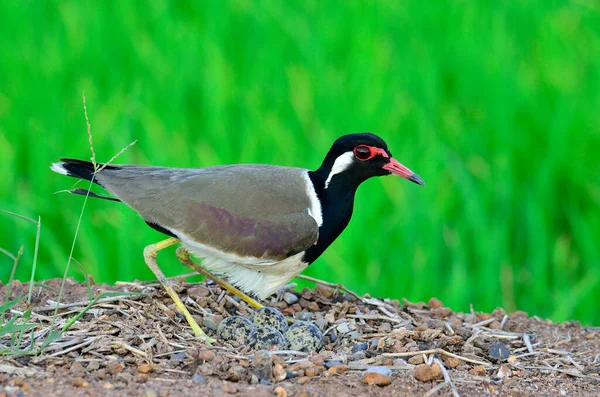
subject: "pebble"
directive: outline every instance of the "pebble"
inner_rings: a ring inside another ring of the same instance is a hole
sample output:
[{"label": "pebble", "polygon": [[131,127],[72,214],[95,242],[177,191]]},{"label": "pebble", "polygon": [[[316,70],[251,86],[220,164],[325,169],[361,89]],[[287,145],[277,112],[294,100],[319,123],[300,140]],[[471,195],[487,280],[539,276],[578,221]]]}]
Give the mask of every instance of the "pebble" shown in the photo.
[{"label": "pebble", "polygon": [[272,363],[273,361],[271,353],[263,350],[255,352],[252,361],[252,367],[253,373],[257,378],[257,382],[263,380],[271,381],[272,372]]},{"label": "pebble", "polygon": [[246,344],[250,335],[256,328],[250,320],[244,317],[238,316],[232,316],[226,318],[222,321],[220,323],[217,330],[217,334],[219,338],[239,344]]},{"label": "pebble", "polygon": [[219,326],[219,325],[223,319],[223,316],[219,315],[208,315],[204,317],[202,322],[204,327],[210,329],[216,332]]},{"label": "pebble", "polygon": [[252,321],[257,328],[265,328],[269,327],[274,328],[281,332],[285,332],[288,328],[287,320],[280,311],[274,308],[268,307],[264,307],[254,311],[251,317]]},{"label": "pebble", "polygon": [[346,335],[352,339],[357,339],[363,336],[362,335],[359,331],[351,331]]},{"label": "pebble", "polygon": [[346,322],[342,322],[344,323],[340,323],[336,328],[337,331],[344,334],[350,332],[349,324]]},{"label": "pebble", "polygon": [[122,362],[118,361],[113,361],[109,363],[107,367],[108,372],[109,372],[114,375],[115,374],[122,372],[124,369],[124,365]]},{"label": "pebble", "polygon": [[488,352],[491,359],[495,360],[496,361],[503,361],[507,359],[510,355],[510,352],[508,348],[504,343],[500,342],[496,342],[491,345]]},{"label": "pebble", "polygon": [[187,292],[189,296],[195,299],[204,297],[208,297],[210,295],[210,291],[207,287],[201,286],[195,286],[197,287],[190,288]]},{"label": "pebble", "polygon": [[436,379],[441,379],[443,376],[440,366],[436,363],[430,366],[426,364],[422,364],[418,365],[415,369],[415,378],[422,382],[427,382]]},{"label": "pebble", "polygon": [[227,382],[222,385],[221,389],[224,393],[231,394],[236,394],[238,391],[237,387],[231,383]]},{"label": "pebble", "polygon": [[476,365],[476,366],[469,370],[469,373],[473,375],[481,376],[485,376],[486,374],[486,367],[482,365]]},{"label": "pebble", "polygon": [[429,308],[434,309],[436,309],[444,307],[443,303],[438,299],[434,297],[433,297],[429,300],[428,304]]},{"label": "pebble", "polygon": [[192,382],[196,383],[200,383],[202,384],[206,383],[206,381],[204,377],[200,374],[195,374],[192,379]]},{"label": "pebble", "polygon": [[147,363],[143,363],[139,365],[138,365],[137,369],[138,373],[147,373],[151,371],[152,371],[152,365]]},{"label": "pebble", "polygon": [[382,387],[390,384],[392,379],[388,376],[375,372],[366,372],[363,376],[362,383],[369,385],[376,385]]},{"label": "pebble", "polygon": [[348,371],[350,367],[348,365],[342,364],[338,364],[340,365],[333,366],[328,369],[328,372],[338,375],[342,374]]},{"label": "pebble", "polygon": [[333,297],[334,293],[335,293],[335,289],[321,284],[317,284],[315,287],[315,291],[325,298],[329,299],[329,298]]},{"label": "pebble", "polygon": [[351,351],[354,352],[366,350],[368,349],[368,344],[365,342],[360,342],[362,343],[358,343],[353,346]]},{"label": "pebble", "polygon": [[322,333],[316,325],[308,322],[295,322],[285,333],[285,338],[289,341],[290,349],[306,352],[315,352],[320,350],[323,345],[323,337]]},{"label": "pebble", "polygon": [[451,368],[455,368],[459,366],[457,365],[460,365],[460,360],[456,358],[452,357],[445,357],[443,362]]},{"label": "pebble", "polygon": [[289,305],[291,305],[295,303],[299,300],[298,296],[288,291],[289,292],[285,292],[283,296],[283,300]]},{"label": "pebble", "polygon": [[326,319],[322,318],[315,320],[315,324],[320,330],[324,330],[328,327],[329,323]]},{"label": "pebble", "polygon": [[413,365],[417,365],[425,363],[424,362],[424,360],[423,355],[416,355],[418,356],[413,356],[408,359],[408,363]]},{"label": "pebble", "polygon": [[277,386],[274,390],[276,397],[287,397],[287,393],[286,389],[281,386]]},{"label": "pebble", "polygon": [[309,321],[313,319],[314,314],[309,312],[303,311],[296,313],[296,319],[297,319],[301,321]]},{"label": "pebble", "polygon": [[389,367],[381,366],[375,366],[368,368],[366,371],[366,373],[375,372],[373,373],[378,373],[385,376],[390,377],[391,377],[392,372],[390,368]]},{"label": "pebble", "polygon": [[213,351],[207,350],[203,350],[198,353],[198,358],[199,360],[208,361],[212,361],[216,357],[216,353]]},{"label": "pebble", "polygon": [[73,383],[75,387],[79,387],[86,388],[89,386],[89,383],[85,381],[82,377],[76,377],[73,379]]},{"label": "pebble", "polygon": [[358,351],[352,355],[350,360],[353,361],[357,361],[362,360],[366,358],[366,352],[361,350],[362,351]]},{"label": "pebble", "polygon": [[327,369],[344,364],[340,361],[336,360],[337,361],[329,361],[324,364]]}]

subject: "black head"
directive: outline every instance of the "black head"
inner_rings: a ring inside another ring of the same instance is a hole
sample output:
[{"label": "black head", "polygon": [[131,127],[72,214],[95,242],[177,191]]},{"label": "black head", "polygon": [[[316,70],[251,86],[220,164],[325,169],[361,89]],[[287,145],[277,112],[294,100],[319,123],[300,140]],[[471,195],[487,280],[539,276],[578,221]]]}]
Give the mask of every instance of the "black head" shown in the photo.
[{"label": "black head", "polygon": [[357,133],[342,136],[334,142],[317,173],[324,179],[324,189],[328,189],[331,184],[346,189],[352,187],[356,188],[359,184],[368,179],[376,176],[397,175],[424,186],[424,180],[394,159],[384,140],[372,133]]}]

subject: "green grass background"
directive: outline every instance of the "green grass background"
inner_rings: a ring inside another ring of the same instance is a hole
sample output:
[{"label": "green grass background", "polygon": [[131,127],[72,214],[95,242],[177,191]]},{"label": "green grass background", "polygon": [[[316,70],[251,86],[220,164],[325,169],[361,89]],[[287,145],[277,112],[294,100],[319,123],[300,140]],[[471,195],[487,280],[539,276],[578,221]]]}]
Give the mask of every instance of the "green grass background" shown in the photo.
[{"label": "green grass background", "polygon": [[[558,320],[576,319],[600,326],[600,248],[600,7],[596,1],[389,1],[367,2],[199,1],[195,2],[137,1],[0,1],[0,208],[43,220],[37,280],[63,275],[83,198],[54,192],[71,187],[75,181],[50,172],[49,165],[60,157],[90,158],[81,99],[84,90],[98,159],[105,161],[136,138],[139,142],[119,158],[119,162],[184,167],[196,167],[232,163],[265,163],[316,168],[335,138],[349,132],[372,131],[386,139],[395,157],[426,179],[426,188],[392,177],[368,181],[359,190],[354,216],[347,230],[306,273],[348,286],[356,292],[419,301],[435,295],[456,310],[491,310],[498,305]],[[141,259],[143,247],[162,238],[129,209],[118,203],[89,200],[73,256],[100,282],[154,278]],[[16,254],[22,244],[26,250],[17,272],[19,279],[29,279],[36,229],[27,223],[0,213],[0,247]],[[172,255],[162,254],[159,260],[168,275],[186,273]],[[0,256],[0,279],[7,282],[12,260]],[[71,275],[83,277],[75,265]]]}]

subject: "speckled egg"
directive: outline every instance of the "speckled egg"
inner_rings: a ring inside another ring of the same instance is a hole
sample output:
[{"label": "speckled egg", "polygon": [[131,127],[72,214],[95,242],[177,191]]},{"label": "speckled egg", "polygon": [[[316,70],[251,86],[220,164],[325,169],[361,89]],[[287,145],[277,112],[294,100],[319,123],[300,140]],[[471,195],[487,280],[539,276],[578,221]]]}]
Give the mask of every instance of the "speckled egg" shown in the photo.
[{"label": "speckled egg", "polygon": [[323,335],[317,326],[309,322],[295,322],[284,334],[290,345],[290,349],[293,350],[308,352],[315,352],[320,350],[323,345]]},{"label": "speckled egg", "polygon": [[260,327],[262,328],[257,328],[250,334],[249,339],[249,343],[255,350],[268,349],[274,347],[277,349],[284,349],[288,347],[288,342],[280,331],[272,327]]},{"label": "speckled egg", "polygon": [[252,332],[256,330],[256,328],[252,322],[247,318],[239,316],[232,316],[224,319],[220,322],[217,330],[217,334],[219,338],[232,342],[234,344],[243,344],[247,343],[248,339]]},{"label": "speckled egg", "polygon": [[288,328],[287,320],[283,314],[278,310],[274,308],[268,307],[264,307],[254,311],[252,314],[252,321],[257,328],[271,327],[276,329],[281,332],[285,332]]}]

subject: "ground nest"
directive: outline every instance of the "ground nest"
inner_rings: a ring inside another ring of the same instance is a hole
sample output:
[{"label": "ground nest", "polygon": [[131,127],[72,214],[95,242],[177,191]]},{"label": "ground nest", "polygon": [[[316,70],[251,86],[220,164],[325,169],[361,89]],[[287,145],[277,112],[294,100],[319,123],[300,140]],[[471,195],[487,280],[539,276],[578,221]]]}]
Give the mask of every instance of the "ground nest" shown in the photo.
[{"label": "ground nest", "polygon": [[[137,292],[133,295],[111,296],[99,300],[64,333],[36,355],[18,352],[39,348],[50,333],[61,280],[49,280],[35,287],[29,322],[37,324],[32,333],[26,333],[19,348],[15,348],[15,334],[0,335],[0,350],[6,352],[0,359],[0,396],[74,395],[94,396],[103,394],[157,396],[236,394],[258,396],[428,395],[596,395],[600,376],[600,329],[582,327],[576,322],[557,324],[519,312],[507,314],[500,308],[491,313],[455,313],[433,297],[427,304],[359,296],[347,290],[320,283],[299,293],[290,288],[265,304],[278,309],[288,318],[314,323],[323,333],[323,348],[318,352],[267,349],[255,350],[249,345],[231,345],[221,339],[211,347],[195,338],[184,318],[178,315],[172,302],[158,283],[120,283],[116,286],[94,285],[89,291],[86,284],[68,280],[53,328],[59,330],[90,303],[90,298],[106,291]],[[177,278],[175,287],[185,304],[209,336],[216,338],[218,325],[224,318],[235,315],[250,317],[252,309],[210,282],[189,283]],[[28,308],[23,300],[6,314],[5,323],[15,316],[22,316]],[[17,283],[12,285],[11,299],[27,295],[28,285]],[[0,297],[5,295],[7,286],[1,286]]]}]

